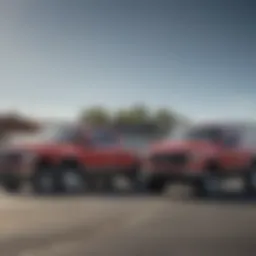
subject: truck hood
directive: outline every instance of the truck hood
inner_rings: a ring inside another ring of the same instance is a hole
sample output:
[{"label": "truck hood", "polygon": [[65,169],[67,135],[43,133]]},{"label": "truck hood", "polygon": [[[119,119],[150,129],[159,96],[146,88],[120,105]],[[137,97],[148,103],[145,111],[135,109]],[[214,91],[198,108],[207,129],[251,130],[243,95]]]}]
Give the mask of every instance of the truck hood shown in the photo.
[{"label": "truck hood", "polygon": [[67,153],[71,154],[77,152],[77,148],[74,146],[69,144],[49,143],[26,143],[22,144],[11,144],[4,148],[8,151],[10,150],[13,151],[18,151],[22,152],[25,151],[33,153],[42,154],[49,154],[53,155],[56,153]]},{"label": "truck hood", "polygon": [[150,150],[150,154],[161,153],[170,153],[181,152],[185,152],[198,151],[196,152],[203,151],[212,151],[216,149],[216,146],[211,143],[203,141],[161,141],[151,145]]}]

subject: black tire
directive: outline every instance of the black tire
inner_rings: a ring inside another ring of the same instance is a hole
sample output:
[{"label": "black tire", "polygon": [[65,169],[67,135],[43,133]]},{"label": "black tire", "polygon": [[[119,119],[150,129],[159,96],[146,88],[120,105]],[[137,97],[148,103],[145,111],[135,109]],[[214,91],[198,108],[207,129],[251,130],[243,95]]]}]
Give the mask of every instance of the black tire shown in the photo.
[{"label": "black tire", "polygon": [[64,163],[59,166],[57,173],[57,178],[58,186],[61,192],[67,194],[79,194],[83,193],[89,189],[90,187],[88,183],[89,183],[89,179],[87,178],[85,174],[85,170],[78,165],[79,164],[71,163],[73,164]]},{"label": "black tire", "polygon": [[15,177],[4,177],[2,181],[2,186],[6,192],[11,193],[19,193],[21,191],[22,187],[22,182],[19,178]]},{"label": "black tire", "polygon": [[59,191],[57,184],[56,169],[51,166],[39,166],[37,170],[36,170],[31,182],[32,184],[32,189],[35,194],[42,195],[52,195],[58,193]]},{"label": "black tire", "polygon": [[141,172],[140,167],[136,167],[131,173],[128,177],[128,178],[130,182],[132,192],[136,192],[134,193],[140,192],[144,192],[145,190],[145,185],[143,181],[143,178]]},{"label": "black tire", "polygon": [[246,194],[249,196],[256,196],[256,161],[254,161],[251,166],[250,166],[248,171],[246,173],[245,178]]},{"label": "black tire", "polygon": [[100,182],[100,188],[101,188],[103,192],[110,193],[117,192],[114,180],[115,176],[113,175],[114,176],[109,175],[109,176],[107,175],[106,177],[102,177],[100,180],[99,178]]},{"label": "black tire", "polygon": [[151,177],[146,181],[145,188],[148,193],[158,195],[163,193],[166,187],[166,180],[162,178],[156,177]]},{"label": "black tire", "polygon": [[220,169],[218,165],[214,163],[207,165],[206,169],[202,177],[194,181],[193,185],[192,196],[199,197],[199,198],[216,197],[220,195],[220,188],[219,190],[220,179],[219,172],[220,174]]}]

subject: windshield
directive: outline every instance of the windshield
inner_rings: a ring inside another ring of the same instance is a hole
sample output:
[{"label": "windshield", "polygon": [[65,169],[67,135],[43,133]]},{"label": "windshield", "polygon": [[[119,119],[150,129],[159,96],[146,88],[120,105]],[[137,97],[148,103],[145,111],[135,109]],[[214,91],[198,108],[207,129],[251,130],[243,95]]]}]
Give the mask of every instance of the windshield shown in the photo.
[{"label": "windshield", "polygon": [[181,127],[174,129],[167,137],[167,139],[174,140],[182,140],[187,139],[188,133],[189,135],[190,129],[187,127]]},{"label": "windshield", "polygon": [[196,127],[194,128],[188,128],[180,129],[180,128],[174,131],[169,135],[169,139],[174,140],[198,140],[209,141],[213,142],[221,140],[221,139],[223,135],[222,131],[220,128],[210,127]]},{"label": "windshield", "polygon": [[119,140],[117,136],[114,132],[111,132],[107,130],[101,129],[103,130],[100,129],[96,130],[91,133],[91,137],[93,144],[97,145],[98,146],[107,146],[105,147],[116,145],[119,143]]}]

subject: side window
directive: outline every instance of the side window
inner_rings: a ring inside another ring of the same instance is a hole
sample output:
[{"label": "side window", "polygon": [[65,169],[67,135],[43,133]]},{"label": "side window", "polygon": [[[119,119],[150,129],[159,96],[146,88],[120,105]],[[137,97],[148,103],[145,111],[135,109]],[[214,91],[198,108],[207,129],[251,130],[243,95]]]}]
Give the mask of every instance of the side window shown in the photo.
[{"label": "side window", "polygon": [[67,143],[81,143],[82,139],[81,133],[80,133],[78,129],[70,128],[62,128],[64,129],[60,130],[57,136],[57,140],[60,142]]},{"label": "side window", "polygon": [[228,129],[223,132],[223,144],[228,147],[235,147],[239,145],[240,143],[240,138],[241,140],[240,135],[241,133],[239,131]]},{"label": "side window", "polygon": [[206,132],[207,135],[209,140],[213,142],[219,142],[223,140],[223,131],[221,129],[217,128],[214,128],[210,129],[207,131]]},{"label": "side window", "polygon": [[193,129],[189,134],[188,137],[189,139],[202,140],[214,142],[218,142],[218,141],[222,140],[223,134],[222,135],[222,130],[218,128],[201,128],[197,129]]},{"label": "side window", "polygon": [[92,143],[97,146],[104,147],[109,146],[116,145],[118,141],[116,135],[112,133],[107,131],[97,131],[93,133],[91,139],[92,139]]}]

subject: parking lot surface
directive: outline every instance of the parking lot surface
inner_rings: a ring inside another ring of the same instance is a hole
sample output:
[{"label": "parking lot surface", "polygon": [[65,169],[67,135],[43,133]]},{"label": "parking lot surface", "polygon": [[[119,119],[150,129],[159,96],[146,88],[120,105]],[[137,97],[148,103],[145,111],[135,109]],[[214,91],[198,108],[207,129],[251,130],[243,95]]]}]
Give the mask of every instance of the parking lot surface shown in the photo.
[{"label": "parking lot surface", "polygon": [[208,201],[197,201],[175,199],[167,195],[162,197],[140,196],[114,196],[92,195],[77,197],[38,198],[26,195],[12,196],[0,194],[0,246],[1,256],[49,256],[99,255],[124,256],[139,255],[144,256],[163,255],[192,255],[199,256],[216,255],[220,256],[225,255],[255,255],[256,247],[256,226],[255,222],[256,210],[256,204],[252,202],[242,202],[238,200]]}]

